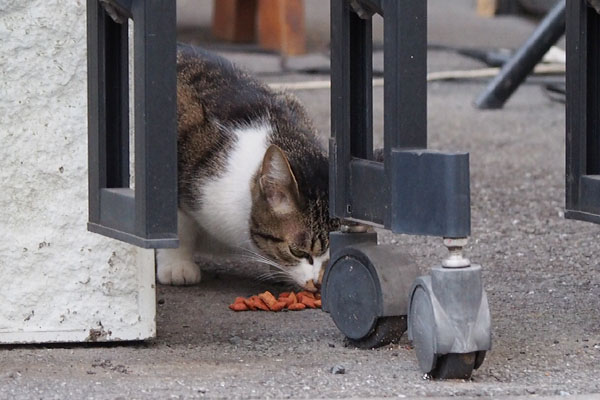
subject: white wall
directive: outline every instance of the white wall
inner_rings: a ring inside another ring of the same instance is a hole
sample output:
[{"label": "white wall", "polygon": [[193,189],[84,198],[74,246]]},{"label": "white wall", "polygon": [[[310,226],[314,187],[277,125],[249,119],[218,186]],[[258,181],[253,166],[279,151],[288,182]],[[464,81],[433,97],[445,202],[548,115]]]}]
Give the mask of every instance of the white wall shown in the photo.
[{"label": "white wall", "polygon": [[92,339],[99,334],[98,340],[141,339],[155,336],[154,260],[152,251],[142,250],[87,232],[87,94],[86,71],[86,0],[0,0],[0,343],[21,342],[78,341]]}]

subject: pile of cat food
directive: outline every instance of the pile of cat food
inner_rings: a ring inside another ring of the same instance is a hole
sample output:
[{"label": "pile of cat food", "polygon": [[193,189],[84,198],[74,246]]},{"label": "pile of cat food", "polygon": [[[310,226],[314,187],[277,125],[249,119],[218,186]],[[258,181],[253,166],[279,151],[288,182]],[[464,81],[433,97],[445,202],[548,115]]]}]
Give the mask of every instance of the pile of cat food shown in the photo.
[{"label": "pile of cat food", "polygon": [[259,310],[276,312],[284,310],[297,311],[309,308],[321,308],[321,298],[320,294],[303,291],[297,293],[291,292],[282,292],[277,298],[268,291],[247,298],[241,297],[237,297],[233,304],[229,305],[229,308],[234,311],[254,311]]}]

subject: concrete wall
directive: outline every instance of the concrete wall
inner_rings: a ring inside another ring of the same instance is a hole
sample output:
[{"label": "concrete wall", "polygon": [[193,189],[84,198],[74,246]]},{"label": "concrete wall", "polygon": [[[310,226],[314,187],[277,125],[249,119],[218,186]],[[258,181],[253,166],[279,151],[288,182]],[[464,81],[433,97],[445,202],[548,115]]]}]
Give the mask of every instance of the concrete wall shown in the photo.
[{"label": "concrete wall", "polygon": [[0,0],[0,317],[0,343],[97,340],[142,339],[155,335],[154,260],[152,251],[145,251],[87,232],[87,94],[86,71],[86,2],[82,0]]}]

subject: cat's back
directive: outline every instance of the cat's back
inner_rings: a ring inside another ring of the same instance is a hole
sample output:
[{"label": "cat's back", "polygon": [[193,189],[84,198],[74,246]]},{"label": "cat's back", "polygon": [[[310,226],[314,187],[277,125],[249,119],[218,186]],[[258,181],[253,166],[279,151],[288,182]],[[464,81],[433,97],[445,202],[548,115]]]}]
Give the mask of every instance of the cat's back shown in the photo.
[{"label": "cat's back", "polygon": [[[269,144],[275,144],[284,151],[297,179],[308,191],[318,187],[320,191],[326,191],[328,164],[322,149],[316,139],[315,132],[304,109],[292,94],[273,92],[263,83],[252,77],[229,61],[215,54],[193,46],[179,45],[177,58],[178,76],[178,114],[180,193],[184,201],[190,204],[198,204],[204,201],[207,183],[219,178],[232,169],[239,170],[235,175],[249,180],[256,171]],[[200,192],[193,189],[204,186]],[[230,183],[240,179],[229,179]]]},{"label": "cat's back", "polygon": [[272,104],[273,94],[264,84],[237,67],[228,60],[216,54],[194,46],[179,44],[177,58],[178,78],[178,95],[182,92],[182,96],[178,97],[178,105],[180,109],[185,110],[190,106],[202,106],[202,113],[205,118],[212,118],[222,124],[226,125],[251,123],[258,117],[267,114]]},{"label": "cat's back", "polygon": [[[211,184],[220,180],[233,168],[244,169],[251,160],[253,165],[259,162],[266,147],[267,130],[254,128],[264,125],[265,116],[270,114],[274,95],[265,85],[251,77],[226,59],[197,47],[186,45],[178,45],[177,68],[178,158],[180,205],[193,209],[202,204],[207,205],[209,193],[211,198],[219,198],[220,194],[231,191],[229,187],[215,187],[210,192]],[[233,184],[237,180],[231,180],[228,185]]]}]

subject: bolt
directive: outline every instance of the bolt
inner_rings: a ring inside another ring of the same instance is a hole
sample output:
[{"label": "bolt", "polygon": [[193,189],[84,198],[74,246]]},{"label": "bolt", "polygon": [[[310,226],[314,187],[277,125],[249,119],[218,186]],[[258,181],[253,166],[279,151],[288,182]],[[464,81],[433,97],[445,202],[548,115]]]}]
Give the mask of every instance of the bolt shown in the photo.
[{"label": "bolt", "polygon": [[468,238],[444,238],[443,241],[444,245],[448,248],[449,252],[449,256],[442,261],[442,266],[446,268],[460,268],[469,267],[470,263],[469,259],[465,258],[462,251],[468,242]]}]

